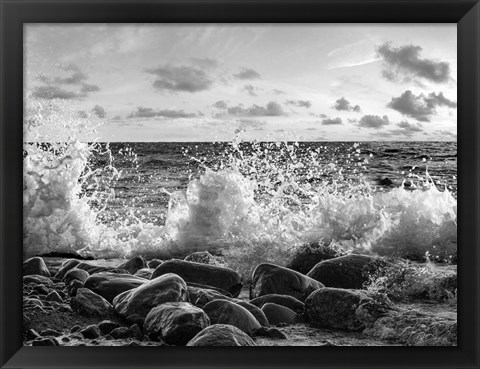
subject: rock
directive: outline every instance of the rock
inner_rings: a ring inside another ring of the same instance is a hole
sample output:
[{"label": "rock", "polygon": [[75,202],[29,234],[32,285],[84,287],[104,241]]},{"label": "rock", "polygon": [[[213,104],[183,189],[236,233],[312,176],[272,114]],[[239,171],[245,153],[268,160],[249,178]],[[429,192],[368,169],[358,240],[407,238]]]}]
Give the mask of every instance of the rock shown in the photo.
[{"label": "rock", "polygon": [[204,264],[215,265],[220,266],[221,263],[218,262],[216,257],[215,257],[207,251],[198,251],[200,252],[195,252],[189,255],[184,258],[185,261],[200,263]]},{"label": "rock", "polygon": [[61,303],[63,302],[63,300],[57,291],[52,291],[46,296],[45,300],[47,301],[51,301]]},{"label": "rock", "polygon": [[130,327],[120,327],[113,329],[109,334],[115,339],[123,339],[132,337],[132,331],[128,328]]},{"label": "rock", "polygon": [[77,263],[76,268],[81,269],[86,271],[91,275],[102,272],[107,272],[114,268],[112,268],[99,266],[92,265],[84,262],[82,262],[78,264]]},{"label": "rock", "polygon": [[43,307],[44,304],[43,303],[41,300],[34,298],[24,298],[23,301],[23,306],[25,307],[38,306]]},{"label": "rock", "polygon": [[60,268],[55,275],[55,277],[61,280],[62,280],[66,272],[67,272],[72,269],[77,265],[80,264],[80,261],[76,259],[70,259],[63,262]]},{"label": "rock", "polygon": [[211,286],[206,285],[192,282],[186,282],[188,287],[191,287],[203,289],[213,290],[223,295],[224,296],[231,298],[233,297],[232,294],[227,291],[217,287]]},{"label": "rock", "polygon": [[85,282],[85,287],[90,289],[104,298],[111,303],[115,297],[124,292],[138,287],[148,281],[145,279],[127,274],[118,274],[106,272],[100,272],[89,277]]},{"label": "rock", "polygon": [[131,325],[135,324],[139,326],[142,330],[143,329],[144,321],[145,321],[145,317],[138,314],[134,314],[132,315],[131,315],[126,318],[126,322]]},{"label": "rock", "polygon": [[255,342],[246,334],[234,326],[222,324],[216,324],[206,328],[199,333],[187,343],[187,346],[256,346]]},{"label": "rock", "polygon": [[230,269],[216,266],[174,259],[173,259],[163,263],[156,268],[152,276],[152,279],[156,278],[167,273],[174,273],[178,275],[187,282],[191,282],[220,288],[227,291],[234,297],[238,297],[242,286],[241,276],[236,272]]},{"label": "rock", "polygon": [[40,275],[26,275],[28,276],[23,276],[23,283],[24,285],[31,284],[38,284],[49,285],[53,285],[53,283],[50,278]]},{"label": "rock", "polygon": [[201,309],[192,305],[187,302],[175,302],[173,303],[165,303],[153,308],[148,314],[145,320],[144,327],[146,333],[152,340],[165,342],[172,345],[185,345],[198,333],[203,329],[210,325],[210,320],[205,312]]},{"label": "rock", "polygon": [[56,338],[50,337],[46,338],[38,338],[33,341],[32,342],[32,346],[59,346],[59,344]]},{"label": "rock", "polygon": [[110,315],[113,311],[112,305],[105,299],[99,295],[95,293],[89,289],[85,288],[81,288],[77,290],[77,293],[74,299],[76,308],[81,314],[89,316],[105,317]]},{"label": "rock", "polygon": [[125,317],[134,314],[138,314],[142,316],[147,316],[148,312],[154,307],[167,302],[177,302],[188,301],[188,293],[185,281],[177,275],[169,273],[146,282],[138,287],[122,293],[115,298],[113,302],[116,312]]},{"label": "rock", "polygon": [[114,329],[119,327],[119,324],[110,320],[104,320],[98,324],[98,327],[100,331],[103,335],[107,335],[108,334]]},{"label": "rock", "polygon": [[24,276],[29,275],[39,275],[47,277],[50,277],[51,275],[42,257],[33,257],[29,259],[28,259],[23,262],[23,274]]},{"label": "rock", "polygon": [[138,324],[132,324],[129,328],[130,331],[133,338],[137,340],[141,340],[143,339],[143,335],[142,330]]},{"label": "rock", "polygon": [[189,301],[194,305],[201,308],[211,301],[218,299],[231,300],[231,298],[226,296],[221,293],[217,291],[212,289],[187,286],[189,297]]},{"label": "rock", "polygon": [[304,303],[293,297],[292,296],[275,294],[267,294],[269,295],[264,295],[251,300],[250,299],[250,303],[260,308],[267,303],[273,303],[284,306],[292,310],[298,314],[303,314],[305,306]]},{"label": "rock", "polygon": [[67,289],[70,296],[75,296],[78,290],[79,289],[84,287],[84,285],[81,281],[74,279],[67,285]]},{"label": "rock", "polygon": [[80,331],[81,327],[80,325],[75,325],[71,327],[70,332],[70,333],[74,333]]},{"label": "rock", "polygon": [[277,294],[293,296],[302,302],[314,291],[323,287],[323,284],[311,278],[300,273],[287,268],[271,264],[265,263],[257,266],[253,272],[252,281],[252,290],[253,298],[270,294]]},{"label": "rock", "polygon": [[138,270],[133,274],[136,276],[147,279],[151,279],[151,277],[154,271],[154,269],[148,268],[143,268]]},{"label": "rock", "polygon": [[287,268],[294,270],[306,275],[315,265],[322,261],[338,257],[343,255],[341,250],[335,248],[331,246],[316,242],[316,243],[307,244],[303,245],[296,250],[294,255],[291,261],[287,266]]},{"label": "rock", "polygon": [[381,268],[389,264],[380,258],[371,256],[354,254],[347,255],[328,260],[323,261],[315,265],[306,275],[322,283],[327,287],[331,287],[349,289],[362,289],[365,283],[369,281],[371,275],[377,272]]},{"label": "rock", "polygon": [[235,326],[244,332],[249,335],[253,335],[257,329],[261,327],[260,323],[257,320],[248,310],[233,302],[224,300],[215,300],[205,305],[203,309],[210,319],[212,324],[225,324]]},{"label": "rock", "polygon": [[163,261],[158,259],[154,259],[149,261],[148,262],[147,264],[148,268],[154,269],[163,263]]},{"label": "rock", "polygon": [[283,332],[276,328],[270,328],[267,330],[267,334],[266,336],[273,339],[286,339],[288,338]]},{"label": "rock", "polygon": [[231,301],[241,306],[250,312],[256,319],[259,322],[262,327],[269,327],[269,322],[263,311],[258,307],[246,301],[238,299],[233,299]]},{"label": "rock", "polygon": [[369,295],[366,291],[358,290],[351,290],[325,287],[312,293],[305,302],[305,314],[308,320],[312,325],[322,327],[355,331],[362,330],[368,326],[371,326],[377,319],[385,314],[390,308],[387,302],[375,299]]},{"label": "rock", "polygon": [[263,305],[262,310],[267,318],[271,325],[276,325],[281,323],[285,323],[291,325],[297,323],[297,314],[290,309],[284,306],[273,303],[267,303]]},{"label": "rock", "polygon": [[147,267],[147,263],[146,263],[145,259],[142,258],[137,256],[117,266],[117,269],[122,269],[127,270],[130,274],[134,274],[139,270],[144,268]]},{"label": "rock", "polygon": [[41,335],[33,329],[29,329],[26,336],[28,340],[33,340],[39,338],[41,338]]},{"label": "rock", "polygon": [[75,268],[72,269],[66,272],[62,280],[68,285],[71,281],[76,280],[77,280],[83,283],[89,278],[90,274],[86,271],[81,269]]},{"label": "rock", "polygon": [[50,336],[57,337],[62,335],[62,333],[56,330],[49,328],[46,329],[40,332],[40,336],[47,337],[45,336]]},{"label": "rock", "polygon": [[48,295],[49,291],[50,292],[48,288],[44,285],[42,284],[38,284],[32,289],[39,295]]},{"label": "rock", "polygon": [[99,330],[98,326],[94,325],[90,325],[83,329],[78,332],[83,335],[84,338],[89,339],[93,339],[98,338],[101,334],[100,330]]}]

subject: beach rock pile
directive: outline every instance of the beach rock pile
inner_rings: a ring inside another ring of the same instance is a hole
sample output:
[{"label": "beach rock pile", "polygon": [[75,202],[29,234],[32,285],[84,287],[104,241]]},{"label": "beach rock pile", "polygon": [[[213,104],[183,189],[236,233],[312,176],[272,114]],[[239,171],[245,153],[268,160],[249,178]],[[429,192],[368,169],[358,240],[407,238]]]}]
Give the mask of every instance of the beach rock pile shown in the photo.
[{"label": "beach rock pile", "polygon": [[[38,257],[24,261],[24,342],[29,345],[176,345],[199,346],[255,346],[257,340],[289,340],[290,327],[305,327],[311,329],[327,329],[348,332],[362,332],[378,337],[392,337],[411,317],[403,315],[385,296],[366,291],[365,284],[370,275],[388,264],[383,259],[362,255],[348,255],[320,261],[306,274],[281,266],[264,263],[255,268],[251,278],[250,299],[246,297],[242,278],[236,271],[213,263],[209,253],[196,253],[184,260],[147,260],[137,257],[113,266],[100,265],[93,262],[83,262],[74,259],[66,260],[56,268],[49,270],[43,259]],[[434,334],[444,328],[451,333],[440,342],[451,344],[456,326],[451,322],[435,321],[436,327],[425,334]],[[397,323],[395,316],[401,317]]]}]

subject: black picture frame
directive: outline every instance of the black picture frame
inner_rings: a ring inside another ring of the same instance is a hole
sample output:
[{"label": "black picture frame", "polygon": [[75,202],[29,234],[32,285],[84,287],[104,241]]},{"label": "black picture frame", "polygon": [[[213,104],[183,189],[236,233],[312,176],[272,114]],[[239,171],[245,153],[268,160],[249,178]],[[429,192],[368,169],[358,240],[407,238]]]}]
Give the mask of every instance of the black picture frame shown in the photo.
[{"label": "black picture frame", "polygon": [[[480,5],[478,0],[335,0],[298,1],[266,0],[255,1],[193,0],[124,1],[93,0],[0,0],[1,28],[1,57],[0,194],[0,270],[1,274],[0,321],[0,366],[4,368],[279,368],[479,368],[479,230],[480,154],[479,117],[480,93]],[[22,318],[22,224],[23,50],[23,23],[60,23],[178,23],[444,23],[458,23],[458,224],[458,284],[458,347],[310,347],[200,348],[163,347],[23,347],[21,334]]]}]

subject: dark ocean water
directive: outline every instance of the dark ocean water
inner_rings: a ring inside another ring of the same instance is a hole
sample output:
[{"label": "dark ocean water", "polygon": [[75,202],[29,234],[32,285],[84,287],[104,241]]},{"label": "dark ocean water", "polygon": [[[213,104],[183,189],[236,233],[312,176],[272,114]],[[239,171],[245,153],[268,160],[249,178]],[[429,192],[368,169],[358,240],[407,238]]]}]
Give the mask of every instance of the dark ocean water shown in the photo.
[{"label": "dark ocean water", "polygon": [[[109,202],[110,209],[115,211],[113,218],[117,219],[120,214],[135,211],[144,219],[159,225],[164,224],[170,198],[169,194],[179,190],[185,190],[190,180],[204,171],[204,166],[215,169],[233,149],[231,143],[168,143],[162,142],[130,143],[109,143],[114,159],[115,168],[122,171],[121,178],[111,184],[115,192],[115,198]],[[352,142],[300,142],[296,150],[297,159],[307,163],[309,153],[320,149],[326,154],[316,156],[326,165],[337,161],[344,172],[348,171],[345,159],[354,152],[360,158],[369,160],[367,165],[359,170],[368,182],[378,190],[387,190],[398,186],[405,180],[406,189],[409,189],[410,179],[415,180],[417,176],[424,178],[427,171],[440,190],[446,187],[456,198],[457,186],[457,142],[362,142],[352,151]],[[253,151],[251,142],[240,143],[241,150],[247,154]],[[99,167],[104,166],[107,158],[98,156],[93,159]],[[106,222],[112,217],[107,210],[102,216]],[[260,143],[261,148],[269,143]],[[314,175],[305,180],[312,181]],[[275,153],[270,156],[275,160]]]}]

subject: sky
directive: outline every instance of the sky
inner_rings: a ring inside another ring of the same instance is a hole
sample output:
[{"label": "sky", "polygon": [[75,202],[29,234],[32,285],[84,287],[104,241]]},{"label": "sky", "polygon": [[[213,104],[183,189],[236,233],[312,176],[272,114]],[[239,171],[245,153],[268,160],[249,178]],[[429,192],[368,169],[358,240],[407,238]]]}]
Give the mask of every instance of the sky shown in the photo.
[{"label": "sky", "polygon": [[104,141],[226,141],[238,136],[245,140],[368,141],[394,140],[399,141],[457,141],[457,24],[234,24],[29,24],[24,28],[24,48],[25,98],[46,103],[61,103],[83,120],[99,122],[98,139]]}]

